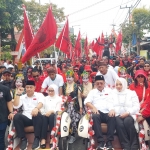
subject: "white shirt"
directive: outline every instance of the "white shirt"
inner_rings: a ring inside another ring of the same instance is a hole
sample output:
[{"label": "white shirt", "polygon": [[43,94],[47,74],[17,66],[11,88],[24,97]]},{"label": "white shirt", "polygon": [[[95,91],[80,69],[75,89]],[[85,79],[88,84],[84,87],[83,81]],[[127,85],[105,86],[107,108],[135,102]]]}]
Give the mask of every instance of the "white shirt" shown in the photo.
[{"label": "white shirt", "polygon": [[113,98],[113,105],[115,112],[116,116],[123,114],[121,113],[129,112],[131,116],[132,115],[136,115],[136,113],[138,113],[140,109],[140,106],[138,97],[135,91],[132,91],[128,89],[126,89],[126,91],[122,93],[116,92],[115,88],[112,93],[114,94],[112,94]]},{"label": "white shirt", "polygon": [[7,69],[8,67],[8,66],[7,62],[4,62],[4,65]]},{"label": "white shirt", "polygon": [[100,73],[100,72],[99,70],[97,74],[96,75],[96,76],[99,75],[103,75],[105,80],[105,87],[108,87],[113,89],[115,86],[115,81],[117,80],[118,76],[114,70],[113,69],[109,69],[108,67],[108,70],[106,74],[104,75]]},{"label": "white shirt", "polygon": [[94,89],[90,91],[87,97],[84,102],[85,105],[89,102],[97,108],[97,110],[99,110],[104,113],[108,113],[109,111],[113,109],[112,94],[112,90],[109,88],[104,88],[102,92],[101,93],[98,89]]},{"label": "white shirt", "polygon": [[118,71],[120,67],[119,66],[115,66],[114,70],[118,75]]},{"label": "white shirt", "polygon": [[34,92],[34,95],[32,97],[28,97],[27,94],[20,96],[20,98],[19,105],[17,106],[12,106],[16,109],[17,109],[21,107],[22,105],[23,113],[21,113],[30,119],[32,119],[31,113],[34,108],[37,107],[38,103],[40,103],[40,101],[43,105],[44,97],[42,93],[40,93]]},{"label": "white shirt", "polygon": [[56,73],[56,78],[54,80],[50,80],[52,79],[48,76],[49,77],[45,78],[44,82],[43,80],[42,88],[46,88],[50,86],[52,84],[54,84],[58,86],[58,87],[62,87],[64,83],[63,78],[61,75],[57,74]]},{"label": "white shirt", "polygon": [[61,108],[62,98],[58,96],[56,96],[53,98],[49,97],[51,96],[46,96],[44,100],[44,102],[43,106],[41,110],[42,114],[44,114],[51,110],[55,112],[54,113],[61,110]]},{"label": "white shirt", "polygon": [[11,64],[7,65],[7,68],[13,68],[15,67]]}]

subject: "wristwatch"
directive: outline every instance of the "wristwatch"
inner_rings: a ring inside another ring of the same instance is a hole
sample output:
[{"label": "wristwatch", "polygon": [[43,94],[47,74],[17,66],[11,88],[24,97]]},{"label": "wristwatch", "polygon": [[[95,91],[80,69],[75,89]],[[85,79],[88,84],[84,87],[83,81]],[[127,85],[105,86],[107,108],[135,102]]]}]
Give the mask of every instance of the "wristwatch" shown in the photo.
[{"label": "wristwatch", "polygon": [[16,94],[17,96],[21,96],[23,94]]}]

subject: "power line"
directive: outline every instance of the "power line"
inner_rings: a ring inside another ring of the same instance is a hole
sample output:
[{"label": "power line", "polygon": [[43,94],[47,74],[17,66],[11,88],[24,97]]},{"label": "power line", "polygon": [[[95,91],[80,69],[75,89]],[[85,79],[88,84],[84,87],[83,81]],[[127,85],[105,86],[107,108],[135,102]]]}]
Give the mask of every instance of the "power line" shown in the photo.
[{"label": "power line", "polygon": [[106,0],[102,0],[98,2],[88,6],[79,10],[69,14],[70,15],[68,16],[73,15],[87,9],[92,7],[98,4],[103,2],[104,1]]},{"label": "power line", "polygon": [[[72,23],[84,20],[98,15],[106,12],[114,9],[120,6],[121,5],[117,5],[117,6],[111,8],[104,11],[98,13],[84,18],[74,21],[70,22]],[[134,0],[131,0],[128,2],[122,4],[126,4]]]}]

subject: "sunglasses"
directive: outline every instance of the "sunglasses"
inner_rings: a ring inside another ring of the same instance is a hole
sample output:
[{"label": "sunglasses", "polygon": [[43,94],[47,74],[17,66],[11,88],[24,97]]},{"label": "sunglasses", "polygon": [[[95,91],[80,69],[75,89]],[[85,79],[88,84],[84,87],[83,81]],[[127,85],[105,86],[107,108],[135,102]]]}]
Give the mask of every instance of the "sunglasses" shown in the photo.
[{"label": "sunglasses", "polygon": [[144,76],[143,75],[139,75],[139,76],[136,77],[138,78],[144,78]]},{"label": "sunglasses", "polygon": [[39,77],[39,75],[38,75],[34,76],[32,77],[35,78]]},{"label": "sunglasses", "polygon": [[55,91],[53,90],[48,90],[48,92],[52,92],[51,93]]}]

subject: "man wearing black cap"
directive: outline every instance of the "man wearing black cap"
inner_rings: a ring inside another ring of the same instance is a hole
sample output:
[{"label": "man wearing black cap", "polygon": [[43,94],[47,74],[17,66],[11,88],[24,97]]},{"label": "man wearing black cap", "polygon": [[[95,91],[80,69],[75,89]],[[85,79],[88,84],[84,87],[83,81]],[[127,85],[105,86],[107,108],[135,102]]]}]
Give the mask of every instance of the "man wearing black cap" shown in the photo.
[{"label": "man wearing black cap", "polygon": [[0,81],[1,79],[3,71],[7,68],[5,66],[0,66]]},{"label": "man wearing black cap", "polygon": [[[104,77],[101,75],[99,75],[95,77],[95,84],[96,88],[90,91],[87,97],[84,102],[85,105],[92,110],[93,114],[93,127],[98,144],[97,150],[104,150],[106,146],[107,150],[113,150],[113,147],[111,142],[113,141],[114,137],[113,137],[115,129],[115,113],[113,109],[112,97],[111,95],[112,92],[110,88],[105,88],[105,84]],[[107,139],[106,144],[105,144],[102,132],[101,127],[100,128],[101,123],[106,123],[108,127],[107,128]]]},{"label": "man wearing black cap", "polygon": [[33,143],[32,148],[33,149],[35,150],[39,148],[39,144],[40,136],[42,125],[42,116],[39,112],[43,105],[43,103],[44,97],[42,93],[33,92],[35,91],[35,82],[31,80],[27,80],[26,85],[25,90],[26,88],[26,94],[24,95],[21,94],[25,91],[24,90],[23,88],[19,88],[16,92],[16,96],[14,100],[14,108],[17,109],[21,107],[22,105],[23,112],[22,114],[18,113],[14,116],[14,124],[17,134],[17,135],[21,140],[21,142],[20,149],[23,150],[27,149],[27,144],[28,144],[27,140],[25,136],[24,127],[31,126],[35,127],[34,128],[34,132],[35,138]]}]

